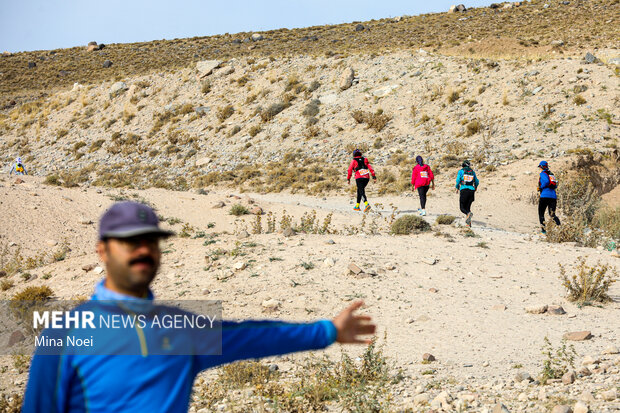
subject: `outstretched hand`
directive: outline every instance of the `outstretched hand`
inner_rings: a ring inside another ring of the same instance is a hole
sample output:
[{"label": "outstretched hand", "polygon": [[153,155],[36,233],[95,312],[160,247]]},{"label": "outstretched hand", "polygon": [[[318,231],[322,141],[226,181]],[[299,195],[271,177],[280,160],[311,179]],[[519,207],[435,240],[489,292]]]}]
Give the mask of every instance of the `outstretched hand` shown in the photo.
[{"label": "outstretched hand", "polygon": [[364,301],[358,300],[353,303],[337,315],[332,321],[338,332],[336,341],[340,343],[370,344],[372,340],[369,338],[361,338],[360,336],[373,334],[376,330],[376,325],[371,323],[371,317],[366,315],[355,315],[354,312],[364,305]]}]

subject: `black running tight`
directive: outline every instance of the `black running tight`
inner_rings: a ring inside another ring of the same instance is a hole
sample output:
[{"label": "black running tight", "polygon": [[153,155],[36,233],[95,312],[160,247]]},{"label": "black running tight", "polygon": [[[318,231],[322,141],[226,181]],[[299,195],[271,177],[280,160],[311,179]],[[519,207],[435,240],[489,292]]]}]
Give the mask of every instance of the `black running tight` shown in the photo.
[{"label": "black running tight", "polygon": [[357,203],[359,204],[362,199],[365,202],[367,202],[367,198],[365,193],[365,189],[367,185],[369,182],[369,178],[358,178],[356,179],[357,191]]}]

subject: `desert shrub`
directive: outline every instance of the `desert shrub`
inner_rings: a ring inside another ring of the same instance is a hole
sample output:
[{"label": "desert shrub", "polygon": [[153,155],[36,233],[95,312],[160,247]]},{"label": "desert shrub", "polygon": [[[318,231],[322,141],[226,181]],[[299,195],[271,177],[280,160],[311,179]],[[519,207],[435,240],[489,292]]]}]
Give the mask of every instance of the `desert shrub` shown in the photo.
[{"label": "desert shrub", "polygon": [[6,291],[14,286],[14,281],[5,279],[0,282],[0,290],[5,291]]},{"label": "desert shrub", "polygon": [[180,115],[184,115],[190,113],[192,113],[194,110],[193,104],[187,103],[183,105],[182,105],[178,112]]},{"label": "desert shrub", "polygon": [[568,293],[568,299],[572,301],[576,301],[580,303],[594,302],[603,302],[611,300],[608,294],[611,284],[617,281],[617,271],[608,265],[602,265],[599,263],[595,266],[590,266],[586,265],[585,257],[578,257],[577,272],[570,277],[567,274],[565,267],[560,264],[560,278]]},{"label": "desert shrub", "polygon": [[307,117],[312,117],[316,116],[319,112],[319,106],[320,102],[317,98],[311,101],[311,102],[307,104],[302,113],[302,115],[306,116]]},{"label": "desert shrub", "polygon": [[56,137],[59,139],[67,135],[68,134],[68,130],[64,129],[58,129],[56,133]]},{"label": "desert shrub", "polygon": [[383,113],[378,112],[373,114],[368,114],[365,120],[369,128],[373,129],[377,132],[381,132],[387,124],[392,118],[392,117]]},{"label": "desert shrub", "polygon": [[237,389],[243,388],[247,386],[261,386],[265,384],[271,379],[279,377],[279,372],[270,370],[268,366],[259,362],[253,361],[242,361],[223,366],[219,373],[219,381],[229,387]]},{"label": "desert shrub", "polygon": [[53,174],[47,176],[44,181],[44,184],[58,186],[62,185],[61,184],[60,177],[59,179],[58,175]]},{"label": "desert shrub", "polygon": [[562,340],[562,345],[555,350],[547,337],[545,337],[542,353],[545,357],[543,364],[543,368],[540,374],[540,380],[541,384],[546,384],[549,379],[560,379],[570,368],[574,368],[574,361],[576,354],[574,346],[567,346],[566,342]]},{"label": "desert shrub", "polygon": [[584,104],[587,102],[585,98],[582,95],[578,94],[573,97],[573,103],[574,103],[579,106]]},{"label": "desert shrub", "polygon": [[234,107],[230,104],[225,106],[218,108],[217,113],[217,117],[220,122],[223,122],[231,116],[235,112]]},{"label": "desert shrub", "polygon": [[281,102],[275,103],[271,105],[266,109],[265,109],[260,112],[260,116],[263,122],[267,122],[273,119],[274,117],[285,109],[290,106],[290,103]]},{"label": "desert shrub", "polygon": [[318,89],[321,85],[317,80],[313,80],[308,88],[308,92],[313,92]]},{"label": "desert shrub", "polygon": [[98,139],[92,143],[89,149],[90,154],[91,153],[96,151],[102,147],[105,142],[105,140],[103,139]]},{"label": "desert shrub", "polygon": [[202,82],[201,83],[201,93],[206,94],[207,94],[211,91],[212,87],[212,86],[210,81],[204,81]]},{"label": "desert shrub", "polygon": [[596,213],[594,217],[593,222],[594,226],[598,228],[603,231],[606,235],[616,240],[620,240],[620,207],[612,208],[611,206],[606,208],[600,208]]},{"label": "desert shrub", "polygon": [[456,90],[452,90],[448,92],[448,94],[447,99],[448,103],[453,103],[459,99],[460,95],[458,91]]},{"label": "desert shrub", "polygon": [[481,130],[481,125],[479,121],[475,119],[471,121],[466,125],[466,136],[471,136],[477,133]]},{"label": "desert shrub", "polygon": [[232,206],[231,207],[229,213],[229,214],[233,215],[238,216],[249,214],[249,210],[244,206],[240,204],[236,204]]},{"label": "desert shrub", "polygon": [[393,222],[391,226],[391,233],[398,235],[407,235],[413,232],[419,233],[420,232],[430,231],[431,227],[424,219],[418,216],[412,215],[405,215],[400,217]]},{"label": "desert shrub", "polygon": [[456,217],[451,215],[445,214],[441,214],[443,215],[439,215],[436,219],[436,223],[442,225],[450,225],[455,221]]},{"label": "desert shrub", "polygon": [[256,135],[262,131],[262,129],[260,125],[255,125],[251,127],[248,132],[251,137],[255,137]]},{"label": "desert shrub", "polygon": [[231,137],[238,133],[240,130],[241,132],[241,127],[239,125],[235,125],[230,131],[228,136]]},{"label": "desert shrub", "polygon": [[360,124],[364,122],[365,120],[365,112],[360,110],[356,110],[352,112],[351,115],[356,122],[356,123]]},{"label": "desert shrub", "polygon": [[17,301],[44,301],[53,296],[53,291],[47,286],[30,286],[32,287],[27,287],[23,290],[13,295],[12,300]]}]

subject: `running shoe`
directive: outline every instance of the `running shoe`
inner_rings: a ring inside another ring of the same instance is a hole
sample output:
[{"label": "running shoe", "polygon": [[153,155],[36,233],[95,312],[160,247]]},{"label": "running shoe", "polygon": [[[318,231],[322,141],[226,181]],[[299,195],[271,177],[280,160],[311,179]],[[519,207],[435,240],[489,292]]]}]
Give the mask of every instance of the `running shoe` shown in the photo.
[{"label": "running shoe", "polygon": [[360,207],[358,206],[357,206],[352,209],[355,211],[361,211]]},{"label": "running shoe", "polygon": [[422,209],[420,215],[422,216],[426,216],[426,212],[424,208],[423,211]]},{"label": "running shoe", "polygon": [[471,222],[473,215],[473,214],[471,211],[467,216],[465,221],[467,225],[467,226],[471,227]]},{"label": "running shoe", "polygon": [[364,210],[364,212],[369,212],[371,210],[371,206],[369,205],[367,205]]}]

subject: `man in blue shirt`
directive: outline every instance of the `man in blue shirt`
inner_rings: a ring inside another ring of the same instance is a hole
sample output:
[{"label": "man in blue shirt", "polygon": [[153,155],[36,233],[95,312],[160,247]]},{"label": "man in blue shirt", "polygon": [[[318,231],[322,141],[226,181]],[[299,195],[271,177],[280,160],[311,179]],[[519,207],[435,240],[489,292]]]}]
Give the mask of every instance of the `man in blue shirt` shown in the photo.
[{"label": "man in blue shirt", "polygon": [[457,192],[460,192],[460,196],[459,203],[461,212],[466,215],[466,222],[467,226],[471,227],[471,222],[473,215],[471,211],[471,206],[475,199],[475,192],[479,184],[479,181],[474,171],[473,171],[469,160],[465,160],[462,164],[462,169],[457,173],[456,184]]},{"label": "man in blue shirt", "polygon": [[545,219],[545,212],[548,208],[550,214],[556,225],[560,225],[560,220],[555,214],[557,203],[557,196],[556,192],[557,184],[557,180],[549,168],[547,161],[541,161],[538,166],[541,170],[539,177],[538,190],[540,192],[540,196],[538,208],[539,219],[542,229],[542,234],[546,234]]},{"label": "man in blue shirt", "polygon": [[[320,320],[313,323],[289,323],[274,321],[221,322],[221,354],[204,352],[205,343],[198,338],[195,343],[179,343],[179,335],[162,336],[162,328],[137,328],[120,337],[121,346],[131,347],[128,354],[72,354],[64,351],[58,355],[41,354],[40,346],[32,359],[23,408],[23,412],[90,412],[94,413],[115,412],[187,412],[194,379],[201,370],[238,360],[264,357],[308,350],[323,349],[336,341],[342,343],[369,343],[362,336],[375,333],[375,327],[369,316],[353,314],[364,304],[358,300],[331,320]],[[114,299],[116,309],[128,307],[137,312],[153,307],[153,295],[149,287],[160,265],[161,253],[159,240],[173,234],[159,228],[158,218],[152,209],[145,205],[133,202],[122,202],[114,205],[104,213],[100,221],[97,251],[106,268],[106,278],[96,285],[94,294],[87,304],[102,307]],[[166,347],[175,347],[203,349],[192,354],[171,355],[165,353]],[[118,339],[109,342],[112,347],[118,344]]]}]

